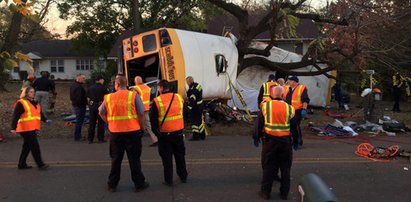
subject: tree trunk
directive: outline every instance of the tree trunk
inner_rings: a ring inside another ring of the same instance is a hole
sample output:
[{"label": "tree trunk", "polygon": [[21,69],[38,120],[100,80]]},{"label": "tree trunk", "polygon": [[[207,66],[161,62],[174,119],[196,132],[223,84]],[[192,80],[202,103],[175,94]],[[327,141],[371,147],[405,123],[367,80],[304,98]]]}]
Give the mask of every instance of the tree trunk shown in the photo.
[{"label": "tree trunk", "polygon": [[[17,12],[13,14],[9,27],[5,40],[5,42],[3,46],[0,51],[0,53],[6,51],[12,54],[16,51],[16,47],[18,39],[21,29],[22,18],[23,18],[22,14],[18,12]],[[8,79],[0,78],[0,91],[4,91],[5,89],[5,83],[6,83]],[[5,73],[4,72],[5,68],[3,64],[5,60],[1,59],[0,60],[0,75],[4,75]],[[24,0],[21,2],[26,3],[27,1],[28,0]]]},{"label": "tree trunk", "polygon": [[5,42],[1,50],[1,52],[5,51],[12,52],[17,44],[18,36],[20,32],[21,28],[22,17],[21,13],[14,13],[12,17],[11,23],[10,23],[7,35],[6,34]]},{"label": "tree trunk", "polygon": [[141,14],[139,10],[140,5],[139,0],[132,0],[132,11],[133,29],[133,34],[137,34],[141,32],[142,28],[143,27]]}]

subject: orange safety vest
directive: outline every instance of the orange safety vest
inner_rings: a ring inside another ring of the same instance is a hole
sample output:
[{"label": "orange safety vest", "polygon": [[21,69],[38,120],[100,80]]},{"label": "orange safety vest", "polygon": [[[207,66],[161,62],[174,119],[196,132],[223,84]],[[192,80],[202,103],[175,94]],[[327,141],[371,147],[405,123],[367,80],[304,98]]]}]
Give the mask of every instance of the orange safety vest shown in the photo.
[{"label": "orange safety vest", "polygon": [[134,87],[139,95],[143,103],[146,112],[147,110],[148,112],[150,105],[150,100],[151,88],[145,84],[141,84]]},{"label": "orange safety vest", "polygon": [[[307,88],[303,85],[300,84],[295,87],[295,88],[292,95],[292,100],[291,104],[295,109],[296,110],[301,109],[303,106],[303,102],[302,104],[301,98],[303,91]],[[289,91],[290,87],[286,88],[284,93],[283,96],[284,96],[283,99],[286,100],[286,97]]]},{"label": "orange safety vest", "polygon": [[267,81],[269,82],[265,82],[263,85],[263,101],[264,99],[264,98],[269,97],[270,97],[270,91],[269,93],[271,86],[276,86],[279,84],[273,81]]},{"label": "orange safety vest", "polygon": [[271,97],[266,97],[268,98],[263,98],[263,99],[259,106],[261,110],[262,105],[267,102],[272,100]]},{"label": "orange safety vest", "polygon": [[36,105],[36,107],[29,101],[25,99],[20,99],[16,102],[20,102],[23,105],[24,111],[22,115],[20,117],[17,125],[16,132],[25,132],[29,131],[40,130],[41,113],[41,109],[39,104]]},{"label": "orange safety vest", "polygon": [[138,115],[136,110],[135,101],[137,94],[136,92],[124,90],[121,90],[114,93],[109,94],[104,96],[104,105],[107,112],[108,128],[110,132],[127,132],[136,131],[141,129],[138,119]]},{"label": "orange safety vest", "polygon": [[[183,102],[184,104],[182,97],[178,94],[174,94],[174,97],[175,96],[169,111],[165,119],[164,118],[165,114],[166,113],[171,101],[173,94],[174,93],[165,93],[167,94],[162,94],[156,98],[154,98],[154,101],[157,107],[158,111],[158,119],[160,131],[165,133],[169,132],[173,132],[184,129],[183,108]],[[164,122],[162,126],[160,126],[160,125],[163,120],[164,119]]]},{"label": "orange safety vest", "polygon": [[262,104],[262,113],[264,117],[264,132],[269,135],[278,137],[289,136],[290,134],[290,121],[294,116],[295,112],[294,108],[290,105],[283,101],[277,100],[272,100]]}]

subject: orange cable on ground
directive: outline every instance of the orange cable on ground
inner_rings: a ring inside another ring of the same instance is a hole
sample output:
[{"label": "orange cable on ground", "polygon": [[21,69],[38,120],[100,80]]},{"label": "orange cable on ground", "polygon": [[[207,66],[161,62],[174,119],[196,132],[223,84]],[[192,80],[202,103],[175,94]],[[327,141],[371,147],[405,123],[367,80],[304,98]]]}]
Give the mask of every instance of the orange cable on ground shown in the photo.
[{"label": "orange cable on ground", "polygon": [[357,149],[355,152],[357,155],[376,162],[388,162],[391,160],[388,158],[395,156],[398,152],[400,148],[398,145],[393,145],[387,148],[380,148],[378,147],[376,148],[372,145],[368,143],[363,143],[359,145],[358,145]]}]

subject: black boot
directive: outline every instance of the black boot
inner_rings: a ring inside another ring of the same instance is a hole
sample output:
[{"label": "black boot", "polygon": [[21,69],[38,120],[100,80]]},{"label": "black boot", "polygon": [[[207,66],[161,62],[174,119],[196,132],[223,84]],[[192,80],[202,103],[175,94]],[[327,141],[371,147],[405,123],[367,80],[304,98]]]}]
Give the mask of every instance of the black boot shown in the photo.
[{"label": "black boot", "polygon": [[195,132],[193,132],[192,137],[192,138],[188,140],[192,141],[196,141],[200,140],[199,135],[199,133]]}]

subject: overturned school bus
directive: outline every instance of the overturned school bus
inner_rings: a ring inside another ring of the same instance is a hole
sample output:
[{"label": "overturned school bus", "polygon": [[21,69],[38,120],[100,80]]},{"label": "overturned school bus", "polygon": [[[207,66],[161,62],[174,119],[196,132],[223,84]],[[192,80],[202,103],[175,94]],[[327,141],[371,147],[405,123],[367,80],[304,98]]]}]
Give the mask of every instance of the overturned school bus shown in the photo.
[{"label": "overturned school bus", "polygon": [[[203,93],[203,98],[207,99],[218,98],[231,98],[229,82],[230,77],[233,83],[237,76],[238,53],[235,44],[230,38],[201,33],[168,28],[162,28],[132,36],[123,40],[121,48],[119,48],[119,73],[126,75],[130,86],[134,85],[133,81],[135,76],[141,76],[145,82],[152,87],[156,86],[158,80],[164,79],[170,82],[174,85],[174,89],[181,95],[185,96],[186,89],[185,77],[192,76],[194,80],[202,85]],[[156,89],[151,92],[156,93]]]}]

